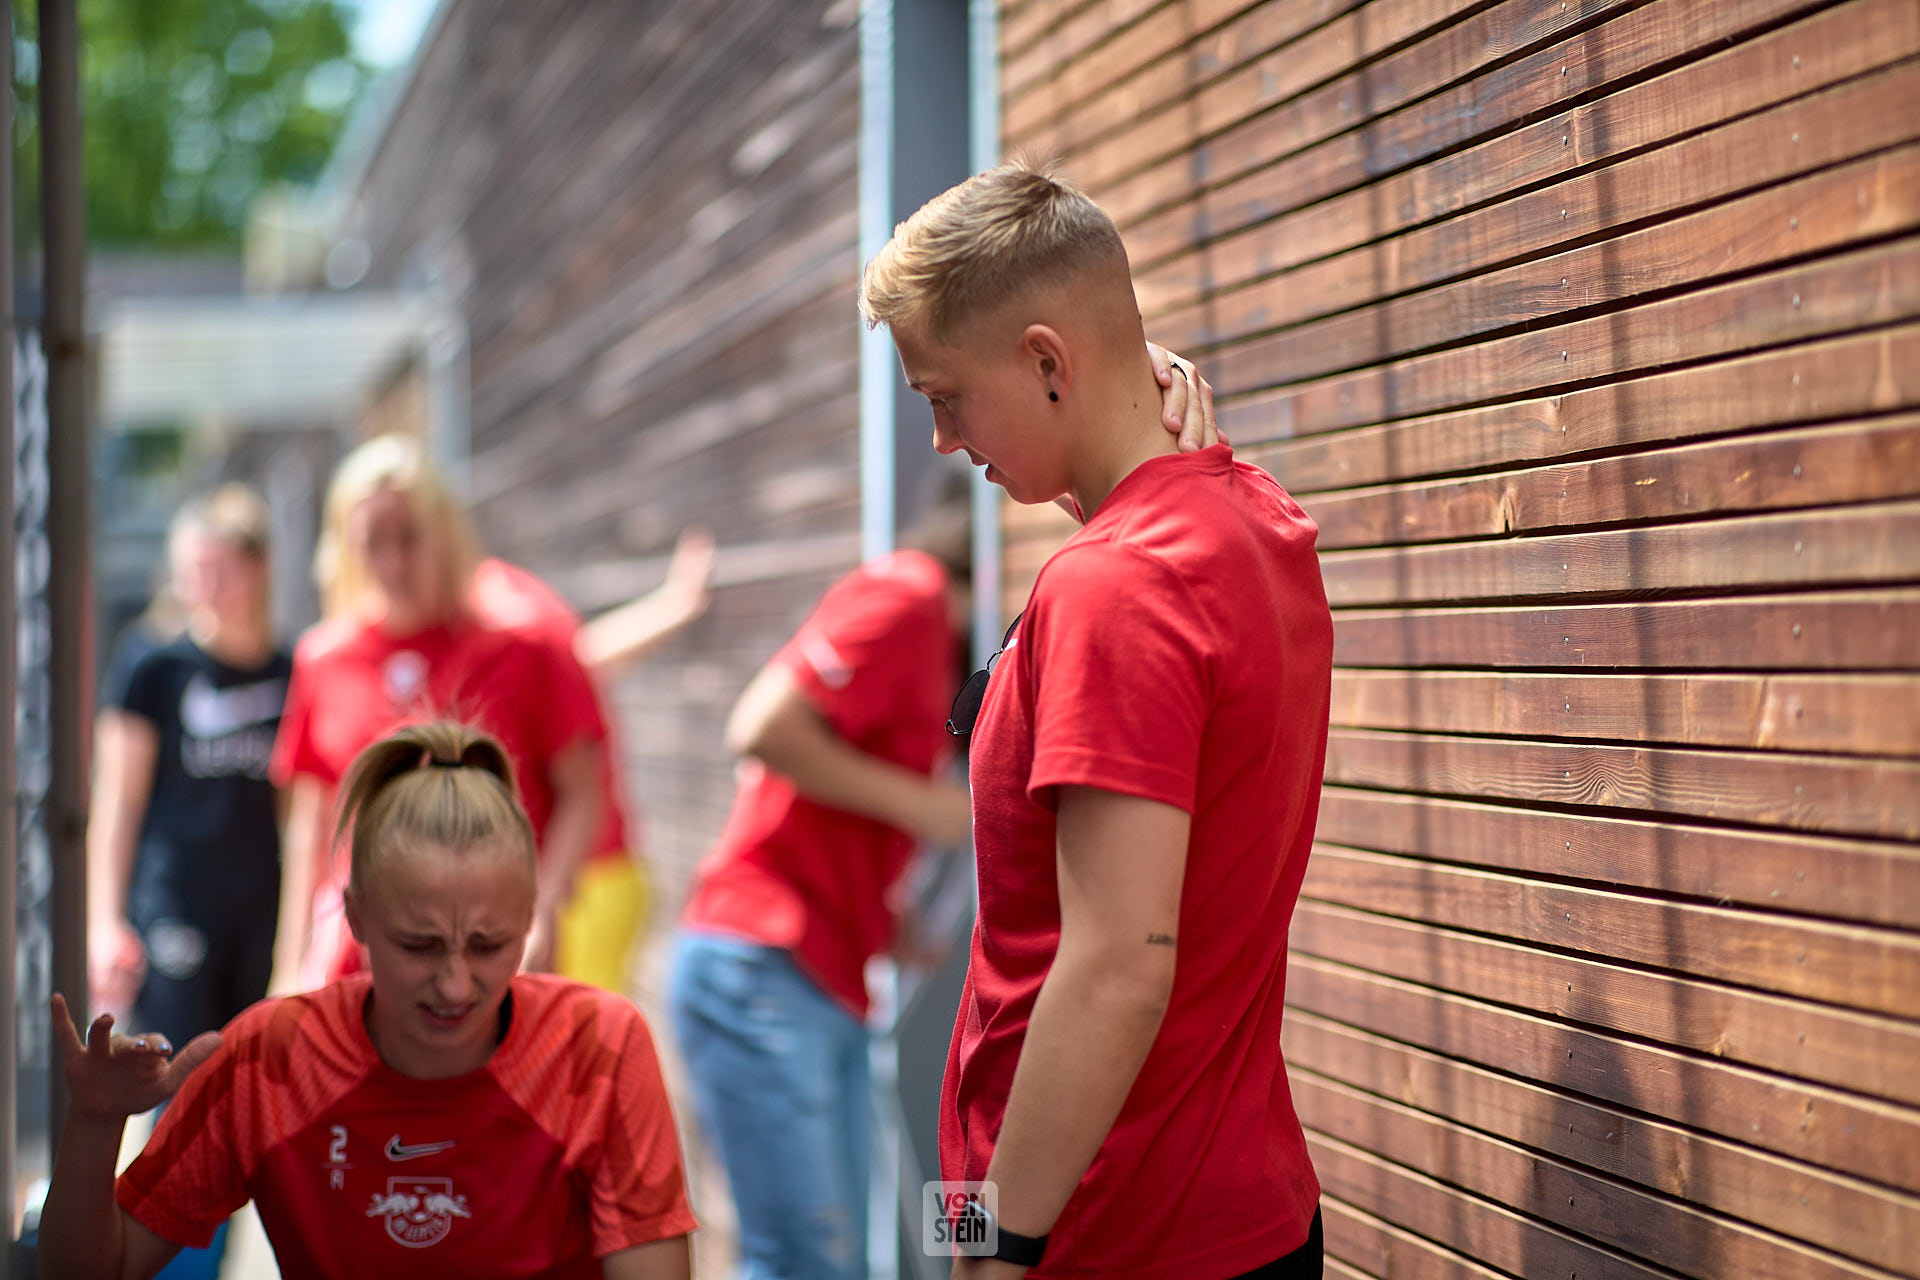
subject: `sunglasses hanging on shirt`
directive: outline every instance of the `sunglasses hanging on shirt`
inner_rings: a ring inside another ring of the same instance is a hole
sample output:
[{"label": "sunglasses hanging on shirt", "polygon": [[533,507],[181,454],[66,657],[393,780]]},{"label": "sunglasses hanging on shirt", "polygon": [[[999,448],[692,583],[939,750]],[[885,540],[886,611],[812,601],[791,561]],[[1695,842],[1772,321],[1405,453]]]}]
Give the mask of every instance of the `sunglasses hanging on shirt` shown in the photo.
[{"label": "sunglasses hanging on shirt", "polygon": [[950,735],[963,738],[971,735],[979,717],[993,670],[1013,637],[1023,614],[1023,610],[1009,624],[1000,646],[990,657],[985,667],[974,672],[961,687],[951,707],[946,729]]}]

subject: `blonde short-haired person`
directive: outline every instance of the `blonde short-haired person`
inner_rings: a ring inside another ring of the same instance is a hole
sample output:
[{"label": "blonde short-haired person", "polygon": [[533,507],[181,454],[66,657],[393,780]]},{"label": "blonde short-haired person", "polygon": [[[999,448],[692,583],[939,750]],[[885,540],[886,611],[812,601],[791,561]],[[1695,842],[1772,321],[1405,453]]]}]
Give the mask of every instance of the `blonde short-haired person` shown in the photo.
[{"label": "blonde short-haired person", "polygon": [[[670,1280],[690,1275],[687,1235],[693,1229],[672,1117],[647,1026],[628,1000],[565,978],[517,973],[536,910],[533,830],[514,796],[511,766],[501,744],[458,723],[428,723],[406,729],[362,751],[344,784],[338,833],[352,832],[347,917],[370,957],[369,970],[303,995],[264,1002],[173,1054],[164,1037],[113,1035],[111,1014],[95,1020],[84,1045],[58,994],[52,1009],[72,1101],[39,1231],[43,1273],[74,1280],[152,1276],[181,1246],[198,1244],[249,1198],[257,1205],[283,1274],[291,1280],[435,1275]],[[173,1098],[145,1151],[116,1182],[112,1171],[126,1117]]]},{"label": "blonde short-haired person", "polygon": [[970,759],[980,909],[942,1097],[942,1177],[996,1183],[998,1253],[956,1259],[955,1274],[1191,1278],[1319,1275],[1318,1186],[1289,1094],[1279,1043],[1287,933],[1312,838],[1327,730],[1332,632],[1309,519],[1268,474],[1234,458],[1224,441],[1189,452],[1167,434],[1122,242],[1110,219],[1082,192],[1018,161],[978,175],[932,200],[902,225],[864,273],[861,304],[869,323],[889,326],[909,383],[933,404],[937,450],[964,453],[1019,502],[1064,501],[1085,523],[1045,565],[977,705]]}]

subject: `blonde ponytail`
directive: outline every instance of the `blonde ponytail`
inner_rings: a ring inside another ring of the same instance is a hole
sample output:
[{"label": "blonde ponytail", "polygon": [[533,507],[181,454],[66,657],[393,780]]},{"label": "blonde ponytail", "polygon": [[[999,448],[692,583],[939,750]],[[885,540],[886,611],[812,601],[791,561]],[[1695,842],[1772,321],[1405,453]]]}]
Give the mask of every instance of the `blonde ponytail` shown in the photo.
[{"label": "blonde ponytail", "polygon": [[515,796],[512,764],[504,748],[494,738],[458,722],[438,721],[409,726],[364,749],[353,763],[342,786],[335,836],[335,845],[351,831],[350,891],[360,895],[377,863],[421,844],[462,851],[477,846],[504,847],[523,856],[531,878],[536,848],[530,823]]}]

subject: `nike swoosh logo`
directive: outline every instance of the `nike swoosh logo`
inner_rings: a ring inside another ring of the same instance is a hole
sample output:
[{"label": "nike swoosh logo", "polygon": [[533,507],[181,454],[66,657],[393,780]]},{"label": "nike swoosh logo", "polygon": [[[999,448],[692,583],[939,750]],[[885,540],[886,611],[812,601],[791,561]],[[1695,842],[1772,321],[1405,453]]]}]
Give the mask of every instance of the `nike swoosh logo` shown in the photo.
[{"label": "nike swoosh logo", "polygon": [[385,1150],[386,1158],[392,1161],[405,1161],[448,1150],[456,1145],[455,1139],[436,1143],[406,1145],[401,1143],[399,1135],[391,1136]]}]

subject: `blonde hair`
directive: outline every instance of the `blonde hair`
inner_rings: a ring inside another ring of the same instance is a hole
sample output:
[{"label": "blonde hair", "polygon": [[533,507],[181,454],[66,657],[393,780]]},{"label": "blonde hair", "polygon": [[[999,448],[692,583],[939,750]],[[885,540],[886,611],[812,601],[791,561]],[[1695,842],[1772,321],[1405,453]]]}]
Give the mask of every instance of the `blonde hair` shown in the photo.
[{"label": "blonde hair", "polygon": [[[198,536],[227,545],[262,568],[262,577],[253,620],[263,633],[270,631],[270,558],[271,512],[264,500],[251,487],[240,483],[227,483],[182,505],[170,523],[168,537],[169,557],[184,538]],[[185,627],[185,615],[169,583],[156,590],[148,608],[156,630],[169,629],[177,633]]]},{"label": "blonde hair", "polygon": [[1119,280],[1128,281],[1126,251],[1112,220],[1083,192],[1022,156],[969,179],[933,198],[897,227],[891,239],[864,269],[859,308],[868,325],[923,329],[935,340],[945,339],[975,317],[1040,288],[1059,283],[1091,268],[1117,269]]},{"label": "blonde hair", "polygon": [[336,470],[325,501],[322,530],[315,555],[314,574],[327,617],[345,616],[362,608],[372,588],[368,568],[349,543],[348,528],[354,508],[383,489],[406,495],[431,544],[437,545],[436,608],[443,616],[453,616],[463,607],[479,555],[477,538],[466,512],[432,468],[420,443],[407,436],[385,435],[370,439],[349,453]]},{"label": "blonde hair", "polygon": [[504,748],[496,739],[456,721],[434,721],[406,727],[361,751],[343,782],[334,836],[336,846],[351,830],[349,890],[363,895],[369,877],[382,862],[424,845],[462,851],[479,847],[503,848],[522,856],[530,878],[534,875],[535,842],[531,824],[515,796],[512,765]]}]

